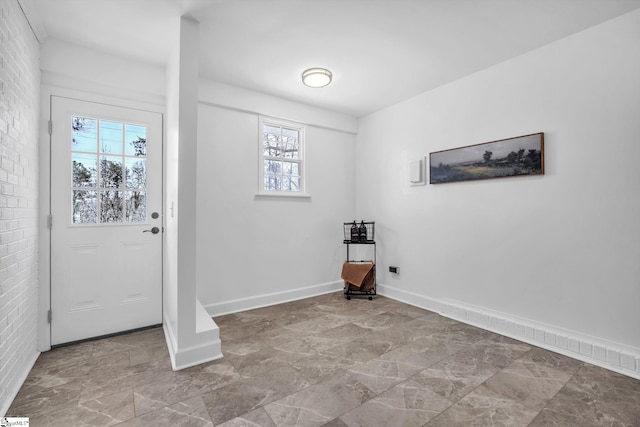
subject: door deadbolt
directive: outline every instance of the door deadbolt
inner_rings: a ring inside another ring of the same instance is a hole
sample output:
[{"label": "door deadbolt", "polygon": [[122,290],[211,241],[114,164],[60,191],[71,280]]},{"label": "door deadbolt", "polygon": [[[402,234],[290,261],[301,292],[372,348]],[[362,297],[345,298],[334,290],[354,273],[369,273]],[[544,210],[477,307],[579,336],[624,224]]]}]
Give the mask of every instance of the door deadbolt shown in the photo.
[{"label": "door deadbolt", "polygon": [[143,234],[145,232],[151,232],[153,234],[158,234],[160,230],[158,227],[153,227],[152,229],[148,230],[143,230]]}]

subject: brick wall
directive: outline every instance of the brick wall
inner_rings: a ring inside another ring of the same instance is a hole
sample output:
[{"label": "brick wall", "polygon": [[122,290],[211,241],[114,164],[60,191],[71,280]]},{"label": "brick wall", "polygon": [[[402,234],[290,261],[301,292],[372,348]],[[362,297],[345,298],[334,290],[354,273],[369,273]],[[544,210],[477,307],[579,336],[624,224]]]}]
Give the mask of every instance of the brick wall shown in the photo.
[{"label": "brick wall", "polygon": [[0,416],[4,415],[37,356],[38,256],[38,125],[40,76],[39,65],[39,45],[23,13],[17,0],[0,0]]}]

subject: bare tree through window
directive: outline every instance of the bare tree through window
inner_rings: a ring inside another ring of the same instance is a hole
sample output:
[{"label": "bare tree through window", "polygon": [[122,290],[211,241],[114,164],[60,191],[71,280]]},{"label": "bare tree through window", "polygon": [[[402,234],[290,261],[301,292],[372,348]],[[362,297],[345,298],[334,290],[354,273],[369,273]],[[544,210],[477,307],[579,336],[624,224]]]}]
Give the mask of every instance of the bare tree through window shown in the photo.
[{"label": "bare tree through window", "polygon": [[146,127],[141,125],[81,117],[72,117],[72,160],[72,223],[77,224],[137,222],[146,222],[146,187],[147,183],[146,164]]},{"label": "bare tree through window", "polygon": [[302,149],[302,132],[300,128],[291,127],[275,122],[271,123],[263,122],[262,130],[263,190],[271,191],[298,192],[302,190]]}]

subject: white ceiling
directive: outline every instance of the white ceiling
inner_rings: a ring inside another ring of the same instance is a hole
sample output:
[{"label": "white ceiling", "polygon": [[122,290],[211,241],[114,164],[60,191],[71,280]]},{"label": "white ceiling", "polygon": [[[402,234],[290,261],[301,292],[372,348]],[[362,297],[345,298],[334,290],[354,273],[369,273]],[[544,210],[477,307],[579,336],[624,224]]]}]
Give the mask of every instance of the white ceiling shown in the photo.
[{"label": "white ceiling", "polygon": [[[161,65],[167,62],[180,15],[187,14],[200,22],[201,37],[200,74],[205,78],[349,114],[358,117],[380,109],[570,35],[640,7],[640,0],[19,0],[27,6],[32,25],[40,39],[52,38],[74,43],[93,49]],[[299,78],[303,70],[317,66],[329,68],[334,74],[334,82],[325,88],[314,89],[303,86]]]}]

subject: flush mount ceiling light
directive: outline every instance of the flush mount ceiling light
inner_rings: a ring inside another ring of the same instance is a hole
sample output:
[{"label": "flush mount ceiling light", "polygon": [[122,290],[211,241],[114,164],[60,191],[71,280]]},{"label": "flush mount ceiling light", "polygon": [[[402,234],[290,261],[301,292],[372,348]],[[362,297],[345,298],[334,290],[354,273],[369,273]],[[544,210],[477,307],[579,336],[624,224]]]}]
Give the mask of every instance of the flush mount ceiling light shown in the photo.
[{"label": "flush mount ceiling light", "polygon": [[326,86],[331,83],[332,79],[332,74],[329,70],[322,68],[312,68],[308,69],[302,73],[302,80],[304,84],[310,87],[317,88]]}]

